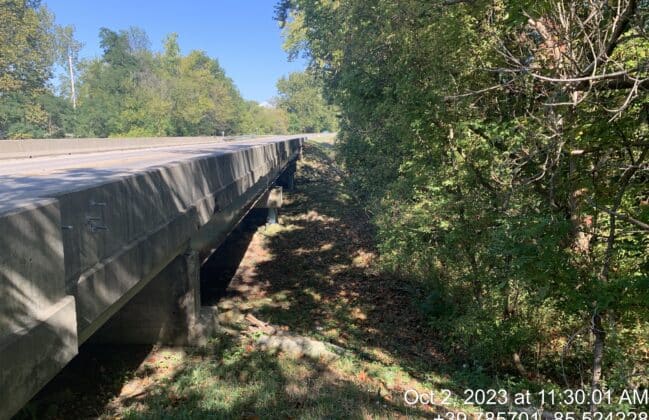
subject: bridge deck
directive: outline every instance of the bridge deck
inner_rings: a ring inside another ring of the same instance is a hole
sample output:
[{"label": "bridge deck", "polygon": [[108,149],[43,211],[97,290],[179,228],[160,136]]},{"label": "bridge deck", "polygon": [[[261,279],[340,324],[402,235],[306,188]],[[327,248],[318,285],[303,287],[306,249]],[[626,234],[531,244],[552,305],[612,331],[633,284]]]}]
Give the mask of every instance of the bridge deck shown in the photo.
[{"label": "bridge deck", "polygon": [[[137,315],[118,328],[120,334],[128,327],[139,328],[146,324],[149,338],[160,338],[187,341],[201,328],[197,320],[201,309],[197,282],[199,255],[208,253],[220,243],[255,203],[282,174],[291,173],[305,137],[287,136],[227,142],[203,138],[187,138],[187,144],[177,144],[181,139],[132,139],[106,140],[110,147],[119,146],[118,150],[92,152],[99,140],[43,141],[44,147],[73,154],[14,159],[16,147],[21,146],[20,156],[29,156],[38,151],[38,140],[0,147],[0,419],[10,416],[63,367],[78,351],[78,346],[93,335],[131,301]],[[146,290],[154,290],[157,295],[134,299]],[[154,144],[153,148],[131,149],[133,145]],[[162,324],[148,325],[145,320],[163,320]]]},{"label": "bridge deck", "polygon": [[145,171],[153,168],[178,162],[218,155],[291,138],[286,136],[225,142],[219,141],[181,145],[146,147],[134,150],[116,150],[100,152],[4,160],[0,160],[0,215],[44,197],[51,197],[67,191],[98,185],[117,178]]}]

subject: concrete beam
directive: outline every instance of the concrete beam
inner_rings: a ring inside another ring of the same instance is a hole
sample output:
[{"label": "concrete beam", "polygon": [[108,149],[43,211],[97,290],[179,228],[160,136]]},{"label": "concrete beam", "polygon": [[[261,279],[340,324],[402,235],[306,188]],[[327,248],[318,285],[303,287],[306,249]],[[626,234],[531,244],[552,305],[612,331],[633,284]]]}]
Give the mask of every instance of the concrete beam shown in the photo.
[{"label": "concrete beam", "polygon": [[58,201],[53,199],[44,199],[0,216],[0,337],[8,332],[19,330],[32,319],[38,319],[41,313],[49,313],[50,307],[66,296],[60,207]]},{"label": "concrete beam", "polygon": [[270,225],[278,223],[278,209],[282,207],[283,191],[282,187],[273,187],[266,192],[257,202],[255,205],[255,208],[263,209],[267,209],[266,223]]},{"label": "concrete beam", "polygon": [[[86,189],[65,193],[59,196],[62,224],[73,228],[63,232],[66,291],[77,298],[79,339],[82,343],[89,337],[170,262],[190,244],[192,249],[206,253],[217,246],[243,217],[254,202],[284,170],[296,156],[299,141],[286,141],[239,149],[230,153],[182,161]],[[95,223],[107,230],[94,230]]]},{"label": "concrete beam", "polygon": [[0,217],[0,419],[9,418],[64,366],[77,354],[77,332],[75,302],[73,296],[66,296],[65,285],[60,207],[56,200],[46,199],[18,209]]},{"label": "concrete beam", "polygon": [[8,419],[14,414],[28,401],[70,361],[78,352],[75,306],[74,297],[66,296],[48,308],[47,312],[39,314],[39,318],[33,318],[20,329],[0,336],[0,419]]},{"label": "concrete beam", "polygon": [[295,186],[295,174],[297,170],[297,165],[295,160],[292,160],[279,178],[277,180],[275,184],[282,187],[289,191],[294,190]]}]

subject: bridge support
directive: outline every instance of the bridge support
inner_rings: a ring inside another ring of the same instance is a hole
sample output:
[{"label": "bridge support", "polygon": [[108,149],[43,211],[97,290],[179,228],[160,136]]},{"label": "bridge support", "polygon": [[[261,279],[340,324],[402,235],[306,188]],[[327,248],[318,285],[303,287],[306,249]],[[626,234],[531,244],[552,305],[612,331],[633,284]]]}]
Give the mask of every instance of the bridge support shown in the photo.
[{"label": "bridge support", "polygon": [[293,190],[295,187],[294,182],[295,178],[295,174],[297,170],[297,161],[292,161],[287,167],[284,172],[280,175],[276,182],[276,185],[284,188],[289,191]]},{"label": "bridge support", "polygon": [[278,223],[278,209],[282,207],[283,193],[283,187],[275,187],[268,190],[256,203],[255,208],[260,209],[265,209],[267,212],[267,224],[274,224]]},{"label": "bridge support", "polygon": [[200,263],[197,251],[191,251],[177,257],[153,279],[100,329],[89,341],[100,343],[158,344],[177,345],[203,345],[216,327],[216,308],[201,307],[200,298]]}]

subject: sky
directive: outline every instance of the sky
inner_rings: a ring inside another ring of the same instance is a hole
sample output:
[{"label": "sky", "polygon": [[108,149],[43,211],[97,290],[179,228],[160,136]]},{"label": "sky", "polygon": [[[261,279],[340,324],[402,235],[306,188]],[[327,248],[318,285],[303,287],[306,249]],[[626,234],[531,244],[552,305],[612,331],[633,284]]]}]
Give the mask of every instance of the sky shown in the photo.
[{"label": "sky", "polygon": [[277,22],[273,20],[275,0],[121,0],[42,0],[48,9],[53,12],[59,25],[73,25],[76,29],[76,39],[85,44],[80,53],[81,59],[101,56],[98,34],[101,26],[115,31],[133,26],[143,29],[148,35],[153,50],[160,52],[165,35],[174,32],[178,33],[181,50],[185,54],[192,50],[203,50],[211,57],[216,58],[239,89],[245,99],[265,102],[276,95],[275,81],[291,72],[303,70],[307,64],[302,58],[290,63],[282,47],[283,40]]}]

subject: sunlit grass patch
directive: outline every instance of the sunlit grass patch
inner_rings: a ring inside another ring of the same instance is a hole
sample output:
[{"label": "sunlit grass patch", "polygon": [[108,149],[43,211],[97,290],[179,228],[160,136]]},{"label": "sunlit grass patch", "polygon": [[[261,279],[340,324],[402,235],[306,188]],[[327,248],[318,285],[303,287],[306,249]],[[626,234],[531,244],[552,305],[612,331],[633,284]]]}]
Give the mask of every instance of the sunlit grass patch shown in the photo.
[{"label": "sunlit grass patch", "polygon": [[[302,418],[362,418],[367,415],[389,418],[406,407],[396,406],[385,397],[389,394],[385,391],[381,397],[380,383],[364,378],[365,366],[355,358],[342,358],[335,367],[305,359],[294,359],[283,354],[271,355],[253,348],[246,340],[237,341],[227,338],[213,340],[208,347],[201,350],[202,357],[188,362],[182,371],[170,380],[161,382],[148,389],[146,397],[126,404],[111,414],[131,418],[197,418],[203,415],[214,418],[241,417],[259,415],[264,418],[281,418],[287,416],[298,416]],[[371,374],[375,376],[382,373],[375,369]]]},{"label": "sunlit grass patch", "polygon": [[[261,228],[259,234],[266,240],[275,237],[291,233],[292,232],[304,229],[304,227],[296,224],[286,223],[278,224],[280,223],[265,226]],[[280,217],[280,221],[285,222],[281,215]]]}]

